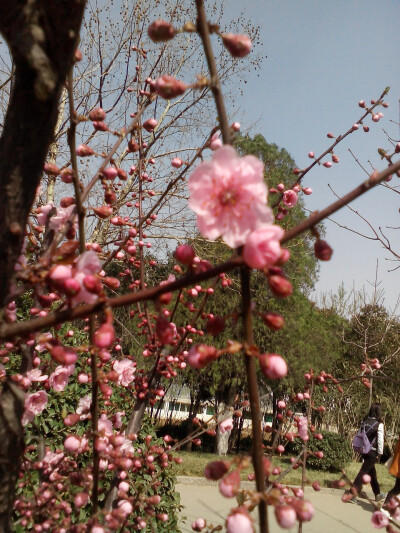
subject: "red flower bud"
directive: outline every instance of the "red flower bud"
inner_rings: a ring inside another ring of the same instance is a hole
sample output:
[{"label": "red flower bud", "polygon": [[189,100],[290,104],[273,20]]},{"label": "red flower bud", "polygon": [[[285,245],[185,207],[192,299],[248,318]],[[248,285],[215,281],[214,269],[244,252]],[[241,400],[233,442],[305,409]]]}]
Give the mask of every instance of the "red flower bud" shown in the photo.
[{"label": "red flower bud", "polygon": [[186,91],[187,87],[185,83],[171,76],[167,75],[163,75],[155,81],[155,89],[158,95],[166,99],[171,99],[181,95]]},{"label": "red flower bud", "polygon": [[68,207],[75,204],[75,198],[71,197],[65,197],[61,199],[60,204],[61,207],[64,208]]},{"label": "red flower bud", "polygon": [[221,479],[229,470],[231,464],[227,461],[212,461],[206,465],[204,472],[205,478],[211,480],[215,481]]},{"label": "red flower bud", "polygon": [[223,317],[219,316],[215,316],[215,317],[209,319],[206,326],[207,330],[208,333],[214,336],[218,335],[220,333],[224,330],[225,326],[225,320]]},{"label": "red flower bud", "polygon": [[161,42],[171,40],[175,35],[175,30],[173,26],[168,22],[161,20],[157,20],[150,25],[148,29],[148,34],[150,38],[153,42]]},{"label": "red flower bud", "polygon": [[95,213],[99,218],[104,219],[105,219],[111,216],[113,212],[113,208],[111,206],[107,205],[106,206],[102,206],[97,208],[92,208]]},{"label": "red flower bud", "polygon": [[281,329],[284,325],[284,320],[283,316],[277,313],[272,312],[268,312],[264,314],[263,313],[262,318],[265,324],[271,329],[275,331],[277,331]]},{"label": "red flower bud", "polygon": [[174,253],[176,260],[183,264],[188,265],[192,265],[194,257],[195,257],[195,252],[192,246],[184,244],[182,244],[177,247]]},{"label": "red flower bud", "polygon": [[92,110],[89,114],[89,119],[94,122],[100,122],[105,120],[106,116],[106,112],[100,107]]},{"label": "red flower bud", "polygon": [[78,157],[83,157],[90,156],[94,154],[94,150],[88,146],[84,144],[80,144],[76,149],[76,153]]},{"label": "red flower bud", "polygon": [[53,163],[45,163],[44,167],[44,171],[47,175],[52,176],[58,176],[60,173],[60,169]]},{"label": "red flower bud", "polygon": [[319,239],[317,239],[314,244],[314,250],[315,256],[317,259],[325,261],[329,261],[331,258],[333,251],[332,249],[326,241]]},{"label": "red flower bud", "polygon": [[85,289],[89,292],[96,294],[100,293],[102,290],[102,284],[100,280],[97,276],[90,274],[89,274],[84,277],[83,282]]},{"label": "red flower bud", "polygon": [[293,290],[291,282],[284,277],[280,275],[271,275],[269,278],[269,285],[272,292],[275,296],[282,297],[287,297],[292,294]]}]

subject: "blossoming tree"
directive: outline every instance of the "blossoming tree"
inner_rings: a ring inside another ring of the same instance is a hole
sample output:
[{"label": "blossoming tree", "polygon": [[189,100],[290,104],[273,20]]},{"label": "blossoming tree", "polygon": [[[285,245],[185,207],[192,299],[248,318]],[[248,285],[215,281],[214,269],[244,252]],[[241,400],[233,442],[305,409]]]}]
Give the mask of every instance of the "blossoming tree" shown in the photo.
[{"label": "blossoming tree", "polygon": [[[80,114],[74,94],[74,68],[83,57],[77,46],[85,1],[59,3],[0,0],[3,15],[0,28],[10,48],[14,65],[11,93],[0,142],[0,188],[5,204],[0,213],[2,254],[0,258],[2,321],[0,329],[3,386],[0,401],[1,474],[0,513],[1,531],[11,531],[13,519],[25,530],[95,532],[126,530],[170,531],[177,527],[166,471],[174,458],[171,438],[157,439],[146,424],[145,409],[164,395],[163,382],[174,378],[187,364],[199,371],[224,355],[243,357],[252,422],[255,492],[226,518],[226,529],[230,533],[254,531],[250,510],[258,506],[260,532],[268,532],[268,508],[272,505],[278,524],[287,528],[311,519],[314,511],[300,489],[291,498],[280,485],[269,483],[273,471],[270,459],[263,453],[257,368],[270,380],[281,380],[289,370],[284,357],[272,351],[262,354],[254,342],[251,293],[251,270],[261,270],[273,296],[289,298],[293,288],[283,269],[290,255],[284,244],[307,230],[315,237],[315,257],[329,261],[333,250],[320,236],[317,226],[323,219],[400,170],[400,164],[390,160],[388,168],[375,173],[349,194],[285,232],[279,223],[298,202],[298,195],[311,193],[302,180],[318,162],[329,168],[333,162],[321,160],[346,136],[384,105],[387,91],[363,110],[363,116],[318,157],[308,154],[313,161],[307,169],[293,171],[293,182],[277,186],[270,206],[262,161],[252,155],[239,156],[232,145],[239,123],[229,123],[210,36],[215,33],[233,62],[250,54],[252,43],[248,35],[222,32],[217,24],[208,23],[203,0],[193,2],[194,13],[181,11],[182,28],[176,29],[178,3],[170,14],[171,22],[158,19],[148,25],[148,35],[153,43],[154,65],[147,67],[148,51],[140,39],[133,44],[129,27],[144,16],[138,7],[126,20],[126,39],[119,40],[119,49],[136,53],[133,74],[127,69],[121,90],[107,91],[103,83],[116,61],[106,64],[99,49],[100,86],[95,101],[80,94],[87,105]],[[147,236],[159,216],[165,220],[158,233],[177,220],[168,220],[168,198],[175,203],[174,213],[183,208],[185,183],[189,194],[189,208],[195,215],[199,232],[208,240],[220,239],[233,251],[230,260],[215,265],[196,255],[192,247],[184,243],[176,248],[174,274],[150,287],[145,274],[157,261],[145,251],[152,246]],[[216,283],[228,283],[228,274],[240,271],[242,333],[222,347],[193,342],[189,334],[203,336],[199,324],[206,301],[212,298]],[[186,133],[180,121],[199,101],[212,93],[219,122],[202,125],[204,138],[194,149],[168,144],[169,132],[181,126],[181,143]],[[208,68],[193,84],[177,78],[181,63],[174,57],[164,61],[157,77],[157,64],[165,58],[166,43],[185,38],[203,48]],[[212,462],[205,471],[209,479],[219,480],[223,496],[234,497],[240,490],[240,472],[248,458],[233,462]],[[338,385],[332,376],[308,374],[303,400],[308,400],[308,414],[297,421],[299,438],[304,442],[303,465],[304,469],[314,386]],[[122,308],[135,327],[132,337],[144,337],[136,353],[125,353],[116,332],[115,310]],[[190,324],[174,324],[177,306],[201,293],[202,302],[188,307],[194,316]],[[42,432],[35,425],[45,411],[62,419],[62,430]],[[129,103],[110,125],[108,118],[122,97]],[[71,388],[75,391],[74,404],[65,404],[57,395]],[[92,83],[92,71],[81,69],[82,88]],[[269,316],[270,328],[283,327],[283,317]],[[216,419],[223,434],[233,426],[231,420]],[[24,427],[34,435],[27,447],[24,443]],[[200,520],[192,526],[196,530],[213,529]],[[54,137],[54,129],[66,133],[66,142]],[[157,171],[159,192],[149,188]],[[63,127],[64,108],[68,100],[68,119]],[[67,186],[73,187],[73,196],[66,196]],[[175,105],[178,111],[173,117],[168,113]],[[44,172],[44,187],[37,189]],[[213,150],[211,159],[203,152]]]}]

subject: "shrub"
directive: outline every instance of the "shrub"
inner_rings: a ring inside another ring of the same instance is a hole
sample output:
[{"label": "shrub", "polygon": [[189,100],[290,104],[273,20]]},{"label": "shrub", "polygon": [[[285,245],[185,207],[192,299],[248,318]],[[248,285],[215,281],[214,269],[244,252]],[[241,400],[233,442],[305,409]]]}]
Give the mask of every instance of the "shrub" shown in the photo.
[{"label": "shrub", "polygon": [[[339,434],[325,431],[321,433],[324,437],[322,441],[312,438],[307,442],[307,447],[310,452],[322,451],[324,455],[322,459],[309,454],[307,458],[307,466],[312,469],[324,470],[334,472],[340,471],[351,461],[353,456],[352,449],[347,439]],[[301,451],[304,443],[300,439],[296,439],[286,446],[286,451],[291,454],[297,456]]]}]

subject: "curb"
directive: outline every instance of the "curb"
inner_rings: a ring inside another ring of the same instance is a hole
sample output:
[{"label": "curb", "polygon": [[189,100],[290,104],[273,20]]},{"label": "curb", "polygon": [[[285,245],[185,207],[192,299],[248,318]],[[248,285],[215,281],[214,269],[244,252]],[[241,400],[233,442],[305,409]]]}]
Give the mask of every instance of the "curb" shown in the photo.
[{"label": "curb", "polygon": [[[187,485],[208,486],[217,486],[219,482],[215,481],[208,480],[202,477],[184,476],[177,476],[176,480],[177,484]],[[336,496],[340,499],[345,489],[339,489],[326,487],[322,487],[320,491],[316,491],[310,486],[305,486],[304,493],[316,493],[328,495],[332,495]],[[254,482],[246,481],[241,481],[241,488],[251,490],[255,488]],[[365,493],[371,498],[373,498],[373,493]],[[296,487],[292,485],[288,485],[288,487]]]}]

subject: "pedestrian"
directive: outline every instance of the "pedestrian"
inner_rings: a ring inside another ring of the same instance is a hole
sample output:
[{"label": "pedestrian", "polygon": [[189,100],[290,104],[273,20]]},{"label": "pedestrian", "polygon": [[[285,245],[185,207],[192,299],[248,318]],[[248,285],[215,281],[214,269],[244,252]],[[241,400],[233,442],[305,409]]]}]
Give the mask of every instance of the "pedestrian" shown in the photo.
[{"label": "pedestrian", "polygon": [[382,419],[382,409],[381,405],[373,402],[366,417],[362,420],[361,427],[364,427],[368,439],[372,446],[371,450],[366,454],[362,454],[363,462],[361,468],[352,485],[348,494],[354,495],[350,498],[344,498],[350,503],[357,503],[357,495],[360,493],[363,482],[363,476],[369,475],[372,489],[375,496],[375,502],[381,502],[387,496],[381,492],[378,480],[375,465],[378,463],[383,452],[384,438],[384,425]]},{"label": "pedestrian", "polygon": [[386,497],[383,507],[386,508],[391,499],[395,496],[400,495],[400,439],[399,437],[395,450],[393,458],[392,463],[389,469],[389,473],[393,475],[396,479],[394,487],[389,491]]}]

